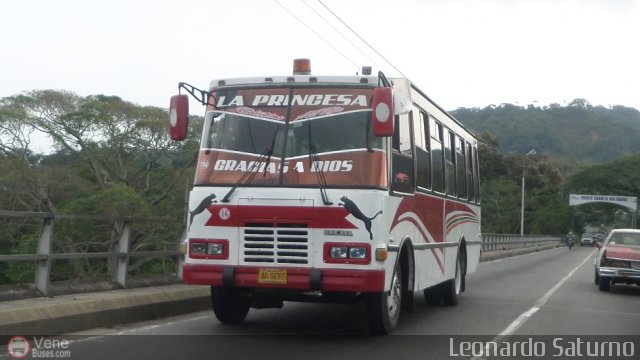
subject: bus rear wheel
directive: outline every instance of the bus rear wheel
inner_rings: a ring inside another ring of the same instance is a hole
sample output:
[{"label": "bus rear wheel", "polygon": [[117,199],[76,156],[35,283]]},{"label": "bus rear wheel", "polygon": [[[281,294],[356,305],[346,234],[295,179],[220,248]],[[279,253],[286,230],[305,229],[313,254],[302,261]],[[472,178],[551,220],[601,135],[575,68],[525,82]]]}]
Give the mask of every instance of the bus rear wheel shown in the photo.
[{"label": "bus rear wheel", "polygon": [[425,301],[426,301],[428,305],[434,306],[438,306],[442,304],[441,290],[439,285],[437,285],[423,290]]},{"label": "bus rear wheel", "polygon": [[398,262],[395,267],[392,279],[391,288],[389,292],[371,293],[365,298],[366,303],[368,319],[371,331],[376,334],[381,335],[391,334],[396,327],[399,319],[402,303],[402,297],[403,291],[401,266]]},{"label": "bus rear wheel", "polygon": [[424,290],[424,296],[427,303],[433,306],[438,306],[443,304],[446,306],[455,306],[458,304],[461,294],[464,289],[465,273],[464,271],[465,267],[465,258],[462,256],[460,250],[457,255],[456,264],[455,277],[442,283],[431,287]]},{"label": "bus rear wheel", "polygon": [[233,324],[242,322],[248,314],[252,299],[247,295],[242,293],[236,289],[211,286],[211,301],[213,310],[216,317],[221,323]]},{"label": "bus rear wheel", "polygon": [[460,251],[458,251],[456,262],[455,278],[451,279],[440,285],[441,289],[442,298],[444,305],[449,306],[455,306],[458,304],[460,296],[462,292],[463,285],[464,279],[464,270],[463,258],[461,255]]}]

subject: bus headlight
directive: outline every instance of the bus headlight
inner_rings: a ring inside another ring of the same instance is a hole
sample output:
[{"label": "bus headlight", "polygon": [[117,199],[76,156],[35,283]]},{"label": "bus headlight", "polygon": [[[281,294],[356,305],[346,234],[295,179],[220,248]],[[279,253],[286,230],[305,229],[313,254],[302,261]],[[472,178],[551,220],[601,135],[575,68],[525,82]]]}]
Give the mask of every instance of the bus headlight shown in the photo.
[{"label": "bus headlight", "polygon": [[348,248],[346,247],[338,246],[334,246],[330,248],[330,257],[334,259],[346,259],[348,254]]},{"label": "bus headlight", "polygon": [[200,243],[192,242],[191,245],[190,253],[193,254],[200,254],[204,255],[206,253],[207,245],[204,243]]},{"label": "bus headlight", "polygon": [[354,259],[365,259],[367,256],[367,249],[364,247],[353,247],[349,248],[349,258]]},{"label": "bus headlight", "polygon": [[221,239],[190,238],[189,241],[189,257],[196,259],[209,259],[226,260],[229,256],[229,240]]},{"label": "bus headlight", "polygon": [[220,243],[208,243],[207,246],[207,254],[210,255],[220,255],[224,254],[224,244]]},{"label": "bus headlight", "polygon": [[354,264],[365,265],[371,263],[371,245],[366,243],[351,243],[341,242],[339,243],[325,243],[323,252],[324,256],[324,261],[327,263],[340,264]]}]

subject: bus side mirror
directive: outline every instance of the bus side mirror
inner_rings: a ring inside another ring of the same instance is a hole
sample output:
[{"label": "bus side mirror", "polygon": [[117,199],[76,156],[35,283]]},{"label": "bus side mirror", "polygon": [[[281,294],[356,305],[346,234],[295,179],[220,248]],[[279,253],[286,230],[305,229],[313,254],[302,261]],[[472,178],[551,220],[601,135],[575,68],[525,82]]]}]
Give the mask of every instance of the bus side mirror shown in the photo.
[{"label": "bus side mirror", "polygon": [[188,118],[189,110],[188,95],[176,95],[171,97],[169,112],[169,129],[170,135],[173,140],[180,141],[184,140],[186,138],[188,130]]},{"label": "bus side mirror", "polygon": [[391,87],[380,87],[374,89],[372,106],[373,112],[373,132],[376,137],[388,137],[393,135],[394,131],[394,112],[393,91]]}]

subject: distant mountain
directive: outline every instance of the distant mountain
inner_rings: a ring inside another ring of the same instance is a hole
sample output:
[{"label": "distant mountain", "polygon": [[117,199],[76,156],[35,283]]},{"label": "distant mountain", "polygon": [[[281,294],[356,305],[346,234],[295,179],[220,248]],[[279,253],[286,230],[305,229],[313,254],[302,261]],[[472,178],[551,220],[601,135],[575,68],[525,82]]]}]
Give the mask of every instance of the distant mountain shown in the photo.
[{"label": "distant mountain", "polygon": [[504,153],[515,152],[525,153],[534,148],[539,155],[582,165],[604,164],[626,156],[640,154],[640,113],[637,109],[621,106],[615,106],[608,108],[601,106],[593,106],[583,99],[576,99],[566,106],[555,104],[545,107],[524,107],[508,104],[483,108],[460,108],[450,113],[476,134],[487,132],[495,136],[499,144],[500,151]]}]

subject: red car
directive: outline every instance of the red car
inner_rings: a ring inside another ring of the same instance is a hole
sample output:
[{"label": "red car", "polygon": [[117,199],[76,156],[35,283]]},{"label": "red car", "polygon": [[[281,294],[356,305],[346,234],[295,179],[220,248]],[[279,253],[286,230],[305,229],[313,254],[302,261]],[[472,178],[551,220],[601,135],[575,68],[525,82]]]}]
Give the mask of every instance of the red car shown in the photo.
[{"label": "red car", "polygon": [[595,259],[595,284],[599,285],[600,291],[606,291],[610,290],[611,285],[616,283],[635,284],[640,286],[640,230],[634,229],[616,229],[611,231],[603,243],[597,242],[596,246],[600,249]]}]

